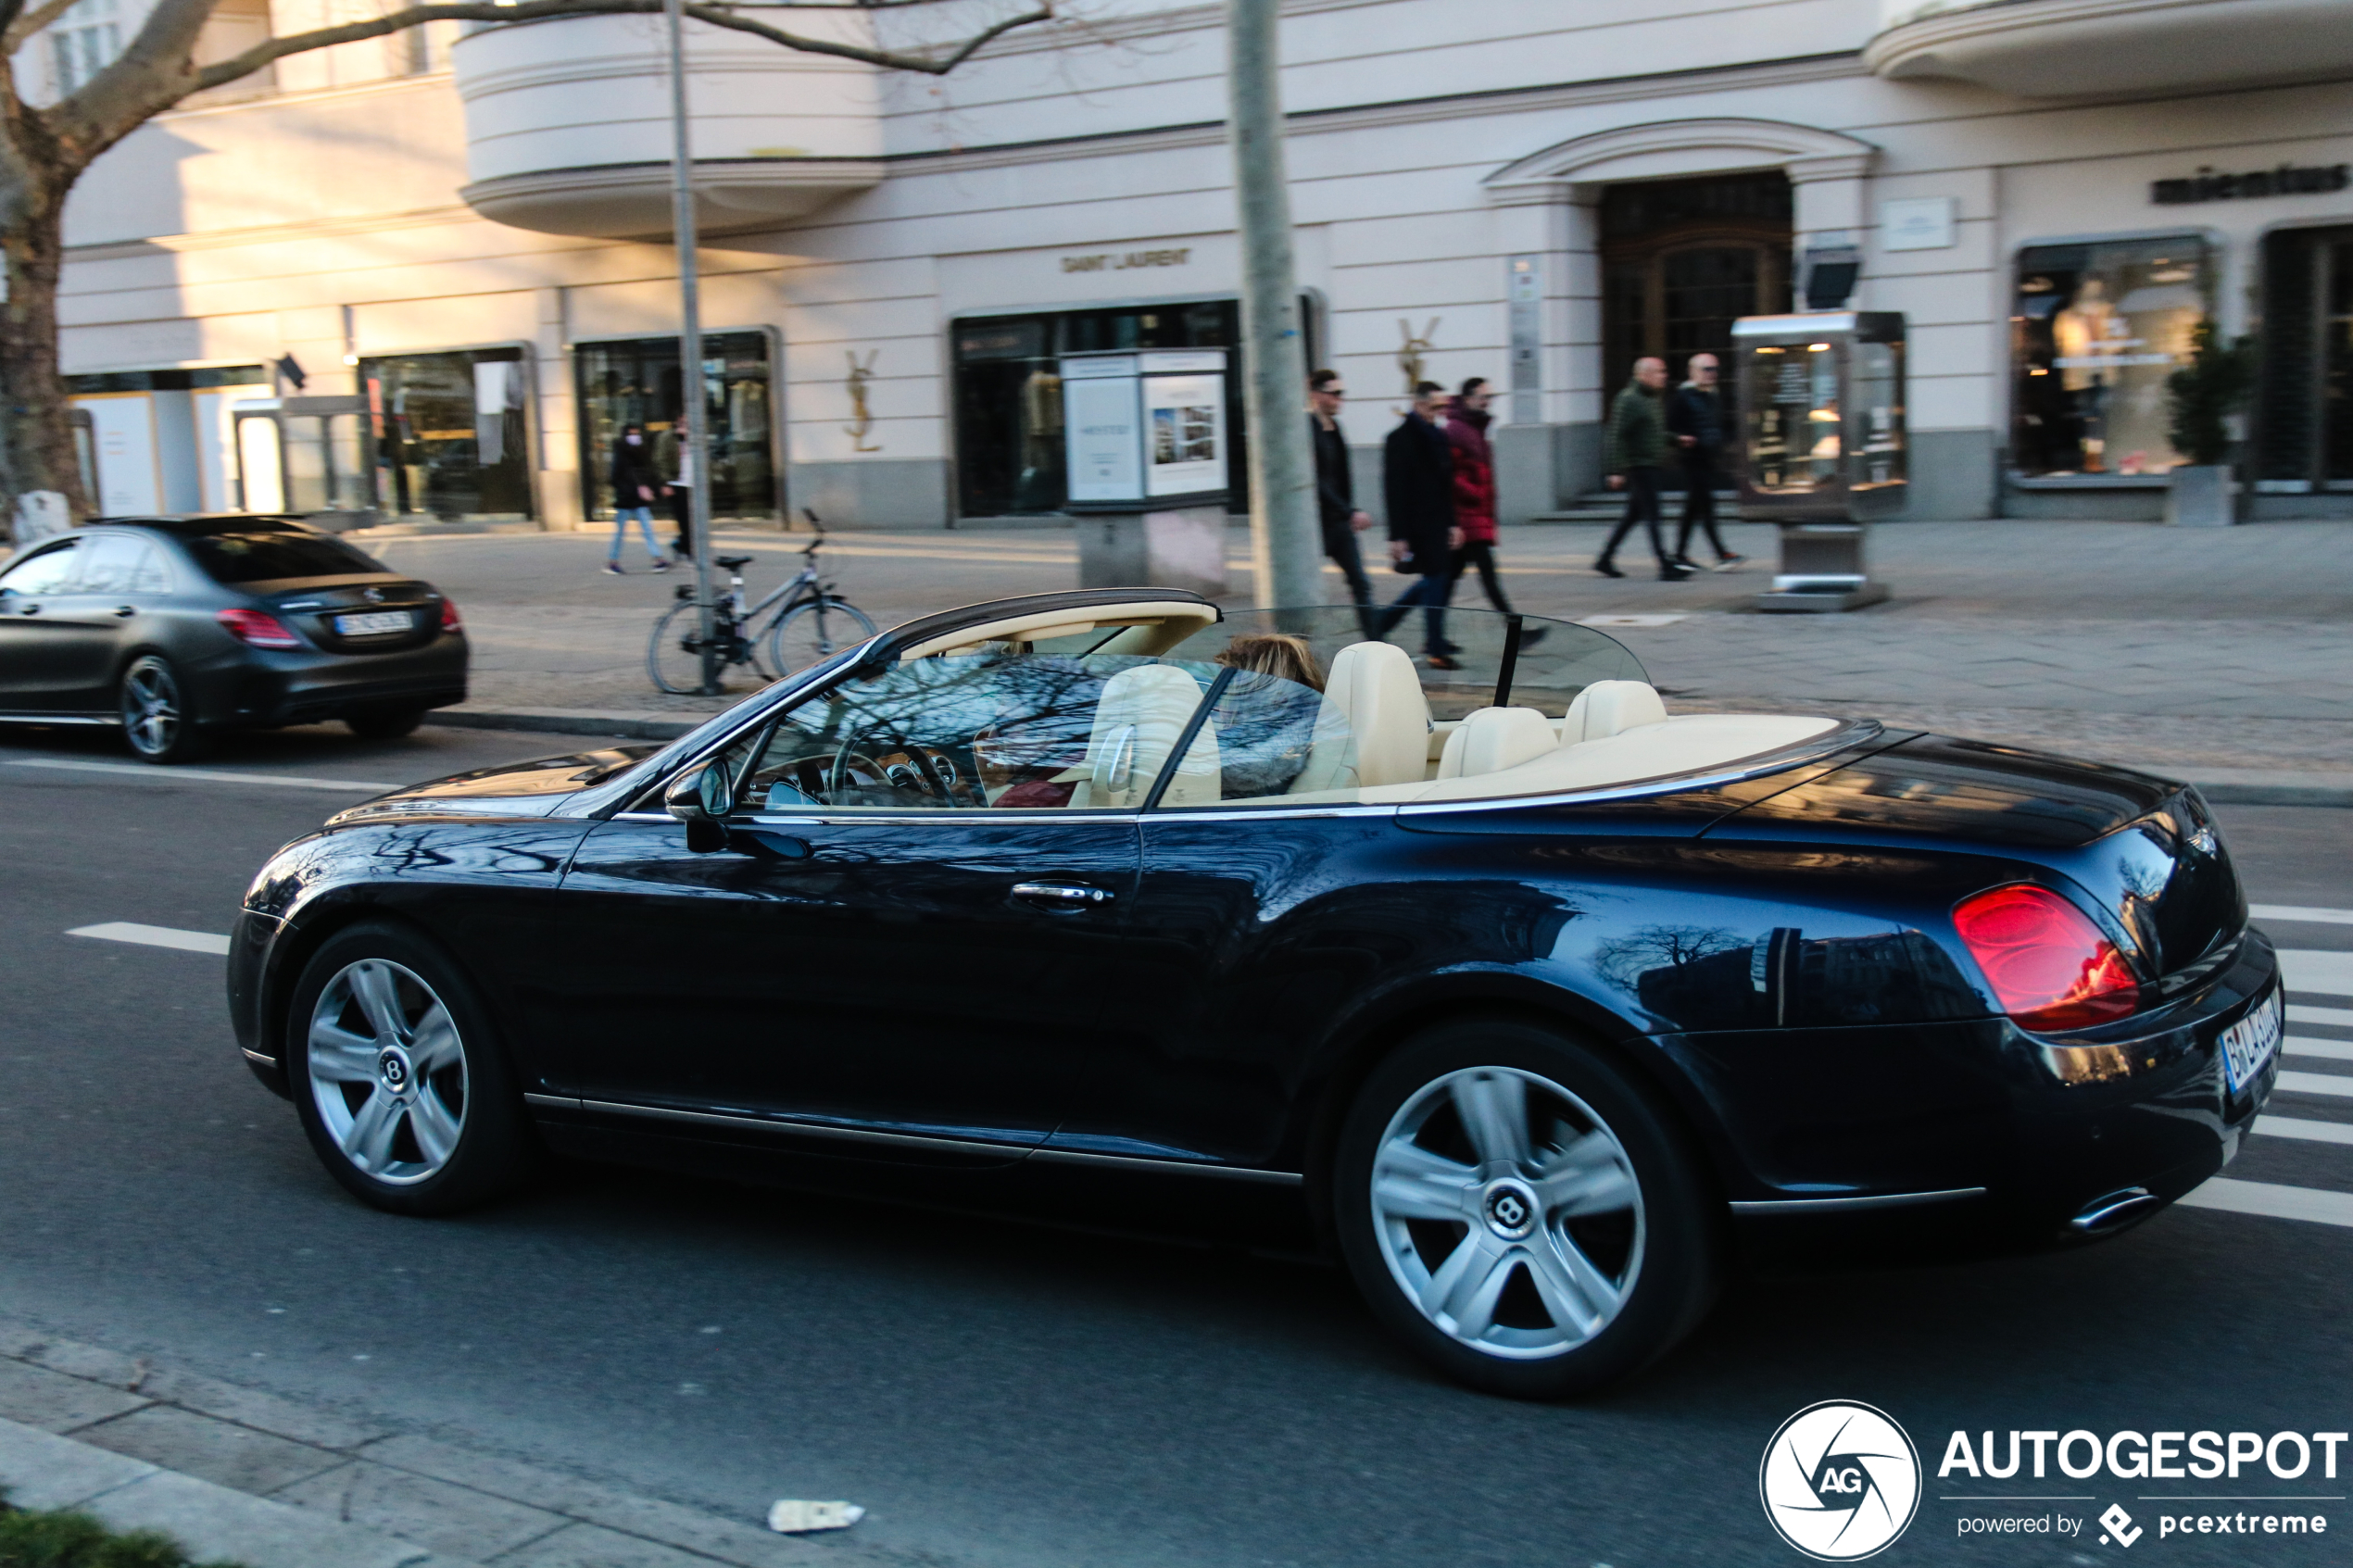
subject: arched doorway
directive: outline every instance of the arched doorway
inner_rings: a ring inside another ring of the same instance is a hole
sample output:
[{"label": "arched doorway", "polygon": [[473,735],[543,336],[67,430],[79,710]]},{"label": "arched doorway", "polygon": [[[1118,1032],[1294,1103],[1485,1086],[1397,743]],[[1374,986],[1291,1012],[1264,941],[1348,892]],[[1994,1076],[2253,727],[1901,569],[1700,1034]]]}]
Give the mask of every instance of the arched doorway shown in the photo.
[{"label": "arched doorway", "polygon": [[1783,171],[1769,171],[1608,185],[1602,192],[1597,218],[1603,283],[1603,380],[1605,396],[1613,396],[1630,378],[1632,362],[1642,355],[1666,358],[1671,378],[1681,380],[1688,357],[1699,352],[1728,354],[1732,322],[1740,317],[1788,309],[1793,206],[1791,182]]}]

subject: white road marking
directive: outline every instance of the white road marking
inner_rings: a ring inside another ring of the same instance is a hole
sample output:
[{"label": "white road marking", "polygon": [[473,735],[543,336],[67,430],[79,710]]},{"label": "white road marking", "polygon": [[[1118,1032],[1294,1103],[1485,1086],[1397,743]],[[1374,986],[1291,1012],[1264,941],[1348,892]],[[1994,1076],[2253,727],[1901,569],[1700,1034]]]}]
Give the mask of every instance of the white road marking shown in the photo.
[{"label": "white road marking", "polygon": [[2353,1043],[2325,1040],[2306,1036],[2288,1035],[2284,1038],[2282,1049],[2285,1054],[2305,1056],[2348,1061],[2353,1061]]},{"label": "white road marking", "polygon": [[156,783],[195,782],[258,784],[361,794],[384,793],[403,786],[388,783],[289,775],[258,774],[139,764],[94,762],[55,759],[15,758],[3,759],[17,766],[127,775]]},{"label": "white road marking", "polygon": [[2353,925],[2353,909],[2295,906],[2259,904],[2250,906],[2251,918],[2269,921]]},{"label": "white road marking", "polygon": [[1684,613],[1625,613],[1594,615],[1580,619],[1575,623],[1591,627],[1645,628],[1670,625],[1689,617]]},{"label": "white road marking", "polygon": [[192,931],[116,921],[69,930],[67,935],[145,945],[215,955],[226,955],[231,947],[229,935]]},{"label": "white road marking", "polygon": [[2278,953],[2289,990],[2296,992],[2315,992],[2337,996],[2353,996],[2353,952],[2282,948]]},{"label": "white road marking", "polygon": [[2214,1177],[2177,1201],[2184,1206],[2353,1227],[2353,1193]]},{"label": "white road marking", "polygon": [[2286,1022],[2353,1027],[2353,1010],[2294,1004],[2286,1006]]},{"label": "white road marking", "polygon": [[2267,1113],[2259,1118],[2252,1131],[2261,1135],[2353,1146],[2353,1124],[2274,1116]]},{"label": "white road marking", "polygon": [[2346,1075],[2283,1071],[2277,1074],[2276,1086],[2282,1090],[2334,1097],[2353,1098],[2353,1075]]}]

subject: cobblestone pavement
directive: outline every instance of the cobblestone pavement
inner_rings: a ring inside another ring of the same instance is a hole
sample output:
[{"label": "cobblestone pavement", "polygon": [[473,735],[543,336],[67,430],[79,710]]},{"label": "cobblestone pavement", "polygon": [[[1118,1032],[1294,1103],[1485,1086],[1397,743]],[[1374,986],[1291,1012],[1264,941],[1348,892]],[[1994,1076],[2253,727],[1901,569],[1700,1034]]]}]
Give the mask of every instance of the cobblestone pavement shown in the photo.
[{"label": "cobblestone pavement", "polygon": [[[1587,567],[1600,536],[1592,527],[1545,526],[1510,530],[1502,547],[1507,590],[1525,610],[1567,618],[1675,615],[1671,624],[1606,627],[1642,658],[1675,706],[1755,709],[1793,704],[2135,762],[2309,771],[2353,767],[2353,529],[2335,523],[2276,523],[2206,532],[2133,524],[2010,522],[1883,525],[1873,537],[1874,568],[1894,589],[1889,604],[1844,616],[1767,616],[1748,607],[1770,570],[1772,530],[1749,524],[1730,530],[1732,546],[1756,558],[1743,571],[1677,583],[1598,578]],[[396,568],[432,578],[459,598],[476,641],[475,706],[692,714],[719,705],[654,694],[641,669],[645,635],[682,575],[601,576],[602,538],[585,534],[373,539],[368,546]],[[1076,545],[1065,530],[834,534],[825,550],[830,576],[882,625],[959,603],[1074,584]],[[724,534],[727,550],[757,556],[749,579],[761,592],[796,566],[801,535]],[[1249,601],[1245,536],[1229,536],[1230,603]],[[1465,583],[1457,602],[1481,604],[1476,583]],[[1337,572],[1326,571],[1333,598],[1343,596]]]}]

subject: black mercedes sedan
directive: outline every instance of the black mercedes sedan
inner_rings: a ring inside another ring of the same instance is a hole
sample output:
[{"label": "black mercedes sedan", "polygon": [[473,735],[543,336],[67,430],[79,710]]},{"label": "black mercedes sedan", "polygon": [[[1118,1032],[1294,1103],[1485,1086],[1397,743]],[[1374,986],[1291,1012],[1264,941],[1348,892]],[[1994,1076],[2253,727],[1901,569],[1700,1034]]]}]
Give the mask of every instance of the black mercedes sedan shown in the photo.
[{"label": "black mercedes sedan", "polygon": [[360,804],[279,852],[251,883],[233,940],[228,992],[245,1061],[298,1115],[326,1170],[364,1202],[414,1215],[476,1205],[517,1181],[536,1149],[963,1205],[1087,1204],[1115,1221],[1151,1198],[1221,1225],[1251,1205],[1285,1211],[1346,1263],[1374,1313],[1410,1346],[1468,1384],[1522,1397],[1589,1390],[1657,1358],[1702,1317],[1731,1261],[1787,1243],[1869,1251],[1891,1235],[1954,1248],[2085,1242],[2140,1222],[2223,1167],[2272,1087],[2283,1012],[2278,968],[2196,792],[2136,772],[1861,722],[1800,715],[1670,714],[1629,652],[1589,627],[1455,610],[1460,670],[1427,671],[1342,608],[1226,613],[1181,592],[1071,592],[978,605],[906,624],[777,684],[671,746],[585,754],[458,776]]},{"label": "black mercedes sedan", "polygon": [[286,518],[237,515],[100,521],[21,553],[0,574],[0,722],[119,725],[133,754],[158,764],[191,760],[212,731],[341,720],[364,737],[406,735],[428,710],[465,700],[469,653],[457,606],[430,584],[392,571],[346,541]]}]

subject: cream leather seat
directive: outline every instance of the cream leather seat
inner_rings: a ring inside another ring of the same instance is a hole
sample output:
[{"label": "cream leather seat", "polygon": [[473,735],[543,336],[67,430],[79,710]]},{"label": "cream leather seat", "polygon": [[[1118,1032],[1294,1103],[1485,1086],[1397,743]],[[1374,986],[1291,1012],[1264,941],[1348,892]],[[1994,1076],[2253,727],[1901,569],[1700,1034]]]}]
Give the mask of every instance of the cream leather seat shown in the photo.
[{"label": "cream leather seat", "polygon": [[[1171,665],[1142,665],[1120,671],[1105,682],[1091,725],[1087,761],[1063,777],[1077,779],[1069,808],[1140,808],[1204,694],[1202,685],[1185,671]],[[1169,805],[1215,804],[1221,797],[1219,746],[1213,725],[1202,724],[1162,801]]]},{"label": "cream leather seat", "polygon": [[1490,708],[1475,710],[1448,736],[1436,777],[1441,780],[1474,776],[1504,771],[1554,749],[1562,743],[1552,723],[1540,710],[1530,708]]},{"label": "cream leather seat", "polygon": [[1604,739],[1639,727],[1666,722],[1668,715],[1656,690],[1644,682],[1613,680],[1592,683],[1580,692],[1567,710],[1559,742],[1564,746],[1573,746],[1581,742]]},{"label": "cream leather seat", "polygon": [[[1353,744],[1357,784],[1365,787],[1420,782],[1426,779],[1430,718],[1417,671],[1406,651],[1391,644],[1365,642],[1344,646],[1332,660],[1325,696],[1346,721],[1349,742]],[[1312,754],[1307,772],[1319,772],[1318,761]],[[1327,744],[1319,738],[1317,751]]]}]

